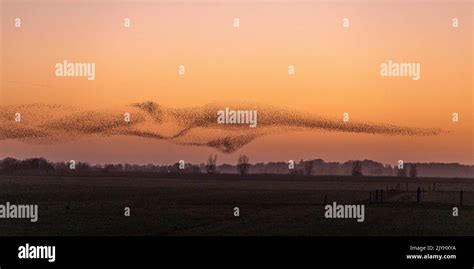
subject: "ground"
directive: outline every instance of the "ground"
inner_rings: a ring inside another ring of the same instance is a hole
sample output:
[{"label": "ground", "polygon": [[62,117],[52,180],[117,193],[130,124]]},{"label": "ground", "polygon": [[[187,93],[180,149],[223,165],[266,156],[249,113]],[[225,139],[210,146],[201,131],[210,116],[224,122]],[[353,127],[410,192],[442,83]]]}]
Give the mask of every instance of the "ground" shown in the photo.
[{"label": "ground", "polygon": [[[0,236],[22,235],[39,236],[62,235],[156,235],[184,236],[286,236],[355,235],[381,236],[403,235],[474,236],[474,179],[419,179],[363,177],[359,178],[345,177],[283,178],[261,177],[257,179],[247,178],[190,178],[186,179],[75,177],[16,176],[0,176],[0,204],[39,204],[39,220],[34,224],[25,219],[0,219]],[[342,204],[365,204],[365,222],[359,223],[354,219],[324,219],[324,204],[335,202]],[[369,192],[377,189],[384,189],[384,203],[369,203]],[[424,189],[420,204],[416,200],[417,187]],[[240,207],[240,217],[234,217],[234,207]],[[452,213],[455,206],[459,207],[459,216],[454,217]],[[124,216],[124,207],[130,207],[130,217]],[[463,205],[459,205],[461,188],[463,192]],[[434,191],[432,182],[437,182]]]}]

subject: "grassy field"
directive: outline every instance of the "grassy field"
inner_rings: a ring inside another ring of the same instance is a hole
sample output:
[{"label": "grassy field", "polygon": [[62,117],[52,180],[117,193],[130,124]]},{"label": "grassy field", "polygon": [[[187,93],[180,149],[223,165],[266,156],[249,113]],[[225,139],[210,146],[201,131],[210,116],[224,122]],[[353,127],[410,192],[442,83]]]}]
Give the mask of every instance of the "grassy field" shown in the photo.
[{"label": "grassy field", "polygon": [[[0,176],[0,204],[39,204],[39,220],[34,224],[25,219],[0,219],[0,235],[71,235],[158,235],[181,236],[297,236],[334,235],[367,235],[371,236],[390,235],[465,235],[474,236],[474,180],[436,179],[393,179],[369,177],[356,178],[346,177],[277,180],[267,179],[220,179],[216,178],[192,179],[116,178],[70,177],[26,177]],[[365,222],[359,223],[354,219],[324,219],[324,202],[331,203],[365,204]],[[384,203],[369,204],[369,192],[381,188],[385,191]],[[463,190],[463,205],[459,207],[459,216],[452,217],[452,208],[459,205],[459,192]],[[425,190],[420,203],[416,203],[416,190],[419,186]],[[232,211],[235,206],[240,207],[240,217],[235,217]],[[124,216],[124,207],[131,207],[131,217]],[[437,182],[434,192],[432,182]]]}]

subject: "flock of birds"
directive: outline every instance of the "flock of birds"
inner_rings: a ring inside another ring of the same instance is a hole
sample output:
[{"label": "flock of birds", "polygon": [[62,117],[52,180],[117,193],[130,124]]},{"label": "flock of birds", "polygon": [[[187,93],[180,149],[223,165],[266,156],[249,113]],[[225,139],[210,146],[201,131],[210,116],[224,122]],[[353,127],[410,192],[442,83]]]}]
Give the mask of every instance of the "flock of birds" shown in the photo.
[{"label": "flock of birds", "polygon": [[[180,145],[212,147],[228,154],[235,151],[259,137],[274,133],[291,132],[306,130],[320,130],[340,132],[373,134],[374,135],[429,136],[438,135],[446,131],[435,128],[431,129],[399,126],[387,124],[379,124],[356,121],[345,122],[341,119],[337,120],[289,109],[257,104],[229,104],[213,103],[198,107],[180,108],[172,108],[161,106],[153,101],[137,103],[111,109],[88,109],[59,105],[32,104],[0,106],[0,140],[12,139],[32,143],[59,143],[81,138],[85,136],[134,136],[153,139],[166,140]],[[258,128],[251,128],[247,125],[226,125],[217,123],[217,111],[225,107],[242,110],[256,110],[258,114]]]}]

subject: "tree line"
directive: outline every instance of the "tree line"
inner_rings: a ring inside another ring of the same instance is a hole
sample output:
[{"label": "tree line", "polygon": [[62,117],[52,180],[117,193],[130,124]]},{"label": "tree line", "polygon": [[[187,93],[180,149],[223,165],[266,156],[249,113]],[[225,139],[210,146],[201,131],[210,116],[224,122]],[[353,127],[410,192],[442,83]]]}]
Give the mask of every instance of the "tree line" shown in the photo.
[{"label": "tree line", "polygon": [[[196,174],[238,174],[242,175],[253,174],[289,174],[299,176],[328,175],[350,175],[355,177],[364,176],[368,170],[368,175],[395,176],[400,177],[417,177],[418,175],[416,164],[407,164],[408,168],[398,169],[385,164],[385,166],[371,161],[350,161],[342,164],[338,163],[326,163],[321,160],[301,160],[293,166],[283,162],[277,162],[261,163],[251,164],[248,156],[240,154],[235,165],[225,164],[217,165],[217,155],[210,155],[206,163],[196,164],[177,162],[171,165],[143,164],[145,165],[131,164],[100,164],[92,165],[86,162],[51,162],[44,158],[30,158],[22,160],[18,160],[10,157],[0,160],[0,173],[5,174],[30,175],[118,175],[122,174],[129,175],[156,174],[165,175]],[[364,164],[369,167],[364,169]]]}]

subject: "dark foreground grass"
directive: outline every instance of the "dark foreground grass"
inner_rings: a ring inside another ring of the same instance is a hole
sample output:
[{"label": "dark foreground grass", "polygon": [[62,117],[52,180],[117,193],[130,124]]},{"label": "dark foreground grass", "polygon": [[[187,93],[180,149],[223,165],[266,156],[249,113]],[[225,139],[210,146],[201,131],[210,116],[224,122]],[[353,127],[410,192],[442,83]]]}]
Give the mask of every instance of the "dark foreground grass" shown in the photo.
[{"label": "dark foreground grass", "polygon": [[[465,186],[463,205],[459,207],[459,217],[452,217],[452,209],[459,201],[457,187],[445,185],[440,191],[424,193],[422,203],[416,203],[415,194],[412,190],[395,195],[382,204],[368,204],[368,192],[377,188],[388,189],[394,186],[379,182],[373,177],[370,182],[348,181],[346,177],[340,181],[322,182],[300,181],[242,180],[190,179],[64,178],[30,177],[4,177],[0,178],[0,203],[25,204],[39,204],[39,220],[35,224],[23,219],[0,219],[0,236],[20,235],[43,236],[50,235],[159,235],[182,236],[284,236],[361,235],[377,236],[384,235],[474,235],[474,219],[473,192]],[[324,201],[350,204],[365,203],[365,222],[359,223],[354,219],[324,219]],[[131,217],[124,216],[124,207],[131,207]],[[235,218],[233,208],[240,207],[240,216]]]}]

